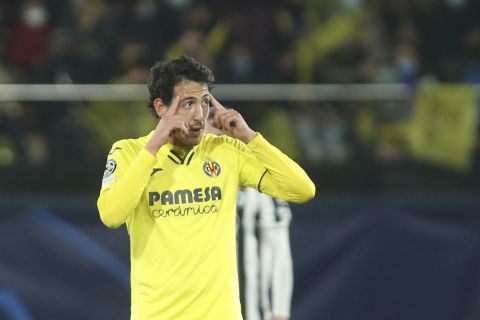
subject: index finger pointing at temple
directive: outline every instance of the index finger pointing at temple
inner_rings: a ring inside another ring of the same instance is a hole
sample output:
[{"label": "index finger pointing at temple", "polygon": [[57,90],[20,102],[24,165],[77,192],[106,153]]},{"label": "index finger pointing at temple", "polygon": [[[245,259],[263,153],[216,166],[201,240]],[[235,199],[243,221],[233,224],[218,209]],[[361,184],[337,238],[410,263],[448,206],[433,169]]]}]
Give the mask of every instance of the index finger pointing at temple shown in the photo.
[{"label": "index finger pointing at temple", "polygon": [[225,110],[225,108],[213,97],[214,96],[210,94],[212,105],[217,110]]},{"label": "index finger pointing at temple", "polygon": [[180,103],[180,96],[178,95],[176,96],[175,96],[166,114],[173,115],[175,114],[177,110]]}]

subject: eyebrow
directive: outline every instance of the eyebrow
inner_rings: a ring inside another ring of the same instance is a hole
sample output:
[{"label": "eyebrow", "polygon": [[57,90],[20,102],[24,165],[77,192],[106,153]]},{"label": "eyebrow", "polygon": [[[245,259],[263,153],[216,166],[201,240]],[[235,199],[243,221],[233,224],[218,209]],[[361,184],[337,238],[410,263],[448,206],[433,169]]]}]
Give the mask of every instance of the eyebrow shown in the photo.
[{"label": "eyebrow", "polygon": [[191,100],[195,100],[198,99],[194,96],[188,96],[183,98],[182,97],[181,101]]},{"label": "eyebrow", "polygon": [[[195,96],[187,96],[183,98],[182,97],[181,101],[186,101],[184,100],[192,99],[196,100],[198,98]],[[202,100],[206,98],[208,98],[210,101],[210,94],[208,93],[204,94],[200,99]],[[188,92],[183,94],[184,95],[186,95],[192,93],[196,93],[194,92]]]}]

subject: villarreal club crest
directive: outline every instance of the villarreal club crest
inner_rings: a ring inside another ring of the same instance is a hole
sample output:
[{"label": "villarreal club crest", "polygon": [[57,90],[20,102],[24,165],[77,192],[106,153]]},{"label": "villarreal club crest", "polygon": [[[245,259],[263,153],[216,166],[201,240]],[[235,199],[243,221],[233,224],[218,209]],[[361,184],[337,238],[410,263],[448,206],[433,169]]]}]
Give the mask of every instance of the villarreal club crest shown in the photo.
[{"label": "villarreal club crest", "polygon": [[203,170],[206,175],[210,177],[215,177],[219,176],[221,172],[221,168],[217,161],[212,160],[208,160],[210,161],[205,161],[203,165]]}]

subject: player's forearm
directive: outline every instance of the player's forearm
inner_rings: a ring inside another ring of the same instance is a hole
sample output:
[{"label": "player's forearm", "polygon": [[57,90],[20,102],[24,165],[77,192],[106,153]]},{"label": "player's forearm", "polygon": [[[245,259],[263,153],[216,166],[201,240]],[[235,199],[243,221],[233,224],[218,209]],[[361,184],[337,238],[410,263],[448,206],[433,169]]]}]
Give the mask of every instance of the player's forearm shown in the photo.
[{"label": "player's forearm", "polygon": [[147,150],[142,150],[137,156],[131,165],[115,184],[108,190],[102,192],[98,199],[97,204],[102,222],[110,228],[116,228],[125,223],[129,216],[136,206],[149,179],[152,168],[157,159]]},{"label": "player's forearm", "polygon": [[303,203],[313,198],[315,194],[315,185],[302,168],[294,161],[268,142],[259,133],[248,145],[249,148],[262,163],[268,171],[263,178],[260,186],[263,191],[275,197],[296,203]]}]

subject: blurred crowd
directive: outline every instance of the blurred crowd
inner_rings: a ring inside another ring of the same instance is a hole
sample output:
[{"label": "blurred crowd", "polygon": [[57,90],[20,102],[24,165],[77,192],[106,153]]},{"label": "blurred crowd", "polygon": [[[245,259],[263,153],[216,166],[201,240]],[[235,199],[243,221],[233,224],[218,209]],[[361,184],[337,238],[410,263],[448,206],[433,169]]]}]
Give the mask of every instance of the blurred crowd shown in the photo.
[{"label": "blurred crowd", "polygon": [[[241,1],[199,0],[2,0],[0,6],[0,83],[100,83],[146,83],[149,67],[156,61],[187,54],[210,66],[216,74],[216,83],[404,83],[411,87],[413,94],[420,82],[445,82],[480,83],[480,2],[472,0],[248,0]],[[155,120],[147,112],[143,102],[123,106],[117,103],[10,102],[0,104],[0,168],[18,164],[38,167],[81,160],[90,161],[104,155],[112,141],[119,138],[144,134]],[[375,123],[388,123],[411,115],[411,101],[385,103],[381,106],[351,103],[240,103],[248,120],[292,156],[306,163],[342,163],[372,158],[395,159],[402,156],[402,148],[394,148],[388,143],[375,143]]]}]

